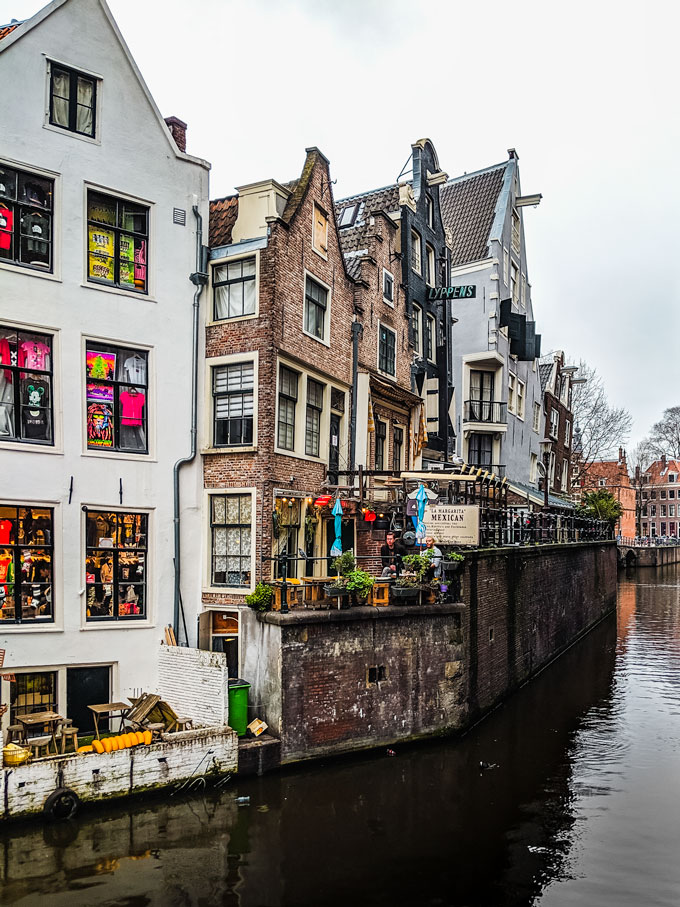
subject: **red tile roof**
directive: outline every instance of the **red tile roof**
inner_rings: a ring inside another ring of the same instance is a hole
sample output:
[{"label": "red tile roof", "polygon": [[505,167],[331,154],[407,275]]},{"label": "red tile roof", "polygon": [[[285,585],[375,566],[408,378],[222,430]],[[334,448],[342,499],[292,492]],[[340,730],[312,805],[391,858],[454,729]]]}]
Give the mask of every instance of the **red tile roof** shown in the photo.
[{"label": "red tile roof", "polygon": [[238,195],[233,195],[218,199],[210,202],[209,230],[209,244],[212,248],[230,244],[232,240],[232,231],[238,215]]},{"label": "red tile roof", "polygon": [[625,459],[621,460],[601,461],[594,461],[588,468],[585,477],[585,486],[588,488],[599,486],[599,479],[605,479],[607,486],[612,487],[620,485],[624,487],[630,487],[630,478]]},{"label": "red tile roof", "polygon": [[17,23],[4,26],[0,26],[0,40],[4,39],[8,35],[14,30],[22,23],[17,22]]},{"label": "red tile roof", "polygon": [[680,475],[680,461],[673,459],[660,459],[653,462],[643,473],[645,484],[668,484],[668,472],[673,473],[677,476]]}]

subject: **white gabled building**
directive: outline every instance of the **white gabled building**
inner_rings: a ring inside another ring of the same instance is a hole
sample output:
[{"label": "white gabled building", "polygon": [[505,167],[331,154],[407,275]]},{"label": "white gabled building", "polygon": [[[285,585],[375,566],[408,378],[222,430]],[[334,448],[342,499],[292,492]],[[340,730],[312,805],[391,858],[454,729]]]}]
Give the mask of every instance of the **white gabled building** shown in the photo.
[{"label": "white gabled building", "polygon": [[[28,21],[0,29],[0,78],[7,89],[0,99],[0,623],[0,647],[6,650],[0,701],[12,706],[2,720],[5,728],[18,713],[53,708],[83,729],[91,719],[88,704],[118,700],[156,685],[158,644],[175,615],[173,484],[175,462],[191,453],[193,320],[198,301],[201,244],[196,213],[202,217],[207,238],[209,164],[184,152],[184,124],[175,119],[164,123],[104,0],[55,0]],[[199,463],[194,460],[182,473],[182,588],[197,590],[200,573]]]}]

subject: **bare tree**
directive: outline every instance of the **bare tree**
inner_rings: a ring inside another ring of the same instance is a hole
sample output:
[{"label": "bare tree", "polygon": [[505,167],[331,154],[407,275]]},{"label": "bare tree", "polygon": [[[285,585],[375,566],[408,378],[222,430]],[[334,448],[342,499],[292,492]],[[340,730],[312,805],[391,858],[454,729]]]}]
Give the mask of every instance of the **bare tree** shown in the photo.
[{"label": "bare tree", "polygon": [[603,379],[595,369],[582,360],[580,361],[572,396],[572,407],[574,422],[574,463],[579,474],[586,473],[595,460],[614,458],[629,436],[632,424],[632,417],[626,409],[614,407],[609,403],[605,390]]},{"label": "bare tree", "polygon": [[664,411],[662,419],[652,426],[648,442],[653,457],[658,458],[665,454],[668,458],[680,458],[680,406],[669,407]]}]

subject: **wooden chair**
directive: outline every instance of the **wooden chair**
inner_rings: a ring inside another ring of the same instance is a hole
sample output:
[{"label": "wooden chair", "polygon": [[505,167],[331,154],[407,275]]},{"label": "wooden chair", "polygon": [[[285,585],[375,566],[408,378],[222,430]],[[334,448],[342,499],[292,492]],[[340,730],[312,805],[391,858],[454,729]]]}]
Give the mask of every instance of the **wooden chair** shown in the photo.
[{"label": "wooden chair", "polygon": [[49,749],[52,743],[53,739],[51,735],[46,735],[44,736],[38,736],[27,739],[27,745],[31,750],[34,757],[39,758],[42,750],[45,750],[45,755],[49,757]]},{"label": "wooden chair", "polygon": [[156,694],[151,694],[143,693],[136,701],[125,717],[125,722],[131,729],[138,730],[145,730],[148,723],[149,716],[160,700],[160,696]]},{"label": "wooden chair", "polygon": [[76,752],[78,747],[78,728],[72,726],[72,720],[68,720],[68,725],[65,720],[60,729],[61,753],[63,754],[66,752],[69,739],[73,746],[73,752]]},{"label": "wooden chair", "polygon": [[23,725],[20,724],[8,725],[6,743],[25,744],[25,733]]}]

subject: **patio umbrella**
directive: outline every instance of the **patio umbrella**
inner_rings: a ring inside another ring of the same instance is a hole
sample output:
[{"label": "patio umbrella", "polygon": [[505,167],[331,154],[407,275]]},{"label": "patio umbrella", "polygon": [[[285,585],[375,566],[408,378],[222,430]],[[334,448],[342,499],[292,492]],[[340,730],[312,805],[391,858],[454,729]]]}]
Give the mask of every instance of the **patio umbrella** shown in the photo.
[{"label": "patio umbrella", "polygon": [[341,539],[342,525],[342,507],[340,499],[337,497],[332,511],[334,518],[335,540],[331,548],[330,554],[335,557],[336,556],[342,556],[342,543]]},{"label": "patio umbrella", "polygon": [[427,493],[422,483],[421,483],[416,493],[416,497],[418,512],[418,518],[416,526],[416,538],[420,541],[426,537],[426,527],[423,521],[425,507],[427,500]]}]

